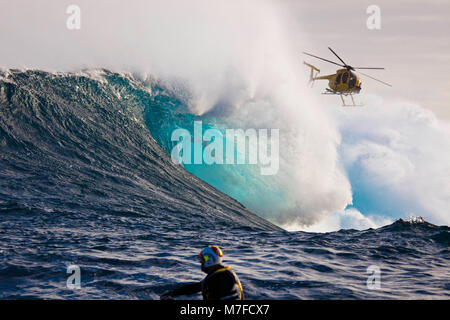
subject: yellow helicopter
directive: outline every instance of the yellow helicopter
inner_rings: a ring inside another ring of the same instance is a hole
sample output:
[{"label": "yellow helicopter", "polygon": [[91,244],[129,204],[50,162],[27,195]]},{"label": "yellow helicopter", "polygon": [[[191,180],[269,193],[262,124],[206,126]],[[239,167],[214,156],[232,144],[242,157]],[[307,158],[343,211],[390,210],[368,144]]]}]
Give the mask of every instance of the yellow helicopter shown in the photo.
[{"label": "yellow helicopter", "polygon": [[[328,86],[329,86],[323,94],[331,94],[340,95],[344,107],[345,106],[363,106],[361,105],[355,105],[353,94],[358,94],[361,90],[361,81],[355,72],[355,69],[375,69],[382,70],[385,68],[373,67],[353,67],[347,64],[329,47],[327,48],[343,63],[341,64],[304,52],[302,53],[310,56],[345,68],[337,70],[335,74],[326,75],[322,76],[318,76],[320,69],[306,62],[303,63],[312,69],[311,70],[309,82],[312,83],[316,80],[328,80]],[[390,84],[375,78],[359,71],[359,73],[381,83],[393,87]],[[350,95],[353,105],[346,105],[343,97],[348,95]]]}]

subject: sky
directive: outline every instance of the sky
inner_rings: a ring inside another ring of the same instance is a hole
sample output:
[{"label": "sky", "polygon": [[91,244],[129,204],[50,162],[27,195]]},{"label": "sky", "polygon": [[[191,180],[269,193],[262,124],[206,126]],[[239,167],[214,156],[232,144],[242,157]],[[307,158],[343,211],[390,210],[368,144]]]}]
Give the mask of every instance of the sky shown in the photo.
[{"label": "sky", "polygon": [[[293,0],[284,2],[289,8],[288,18],[292,29],[302,31],[298,33],[299,52],[305,51],[332,60],[337,60],[326,47],[331,46],[349,65],[364,65],[386,67],[385,71],[371,71],[365,72],[392,84],[392,88],[386,87],[371,80],[363,79],[363,90],[382,95],[387,98],[407,98],[430,109],[442,120],[450,121],[450,0],[400,0],[396,1],[382,0],[371,1],[363,0],[329,1],[299,1]],[[381,30],[369,30],[365,24],[369,15],[365,12],[370,5],[376,5],[380,8],[381,18]],[[335,71],[334,66],[309,57],[303,58],[323,68],[324,73]],[[308,39],[309,45],[306,49],[299,39]]]},{"label": "sky", "polygon": [[[36,68],[51,71],[76,71],[82,68],[105,68],[167,78],[178,77],[187,81],[193,94],[192,112],[202,115],[226,106],[243,127],[280,128],[281,146],[280,174],[271,181],[263,181],[260,186],[269,186],[273,196],[282,193],[282,201],[272,200],[269,207],[266,202],[243,198],[243,203],[257,213],[291,230],[328,231],[351,227],[358,228],[376,227],[410,215],[421,215],[435,224],[450,224],[448,209],[450,202],[450,45],[448,33],[450,29],[450,1],[382,1],[372,2],[356,0],[335,1],[263,0],[230,1],[82,0],[69,1],[37,0],[0,0],[0,68]],[[392,84],[388,87],[363,77],[362,93],[355,98],[364,108],[343,110],[338,97],[321,95],[327,83],[318,81],[313,89],[305,86],[309,71],[301,64],[304,60],[316,65],[326,74],[336,72],[334,66],[300,54],[304,51],[336,61],[329,49],[329,45],[350,65],[383,67],[387,70],[367,70],[368,74]],[[381,9],[381,30],[369,30],[366,25],[368,6],[374,4]],[[68,17],[67,6],[77,4],[81,10],[80,30],[69,30],[66,25]]]}]

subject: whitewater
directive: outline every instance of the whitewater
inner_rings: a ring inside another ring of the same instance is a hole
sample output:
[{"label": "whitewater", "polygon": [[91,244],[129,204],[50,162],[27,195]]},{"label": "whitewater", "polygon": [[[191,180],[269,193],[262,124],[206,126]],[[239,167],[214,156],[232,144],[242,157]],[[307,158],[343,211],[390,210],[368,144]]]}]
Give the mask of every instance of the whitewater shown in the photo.
[{"label": "whitewater", "polygon": [[[258,186],[281,186],[279,181],[259,181],[256,167],[185,167],[173,163],[169,153],[172,147],[170,134],[174,128],[185,127],[200,117],[206,127],[222,128],[227,124],[219,114],[194,114],[190,108],[189,89],[177,83],[104,70],[87,70],[74,73],[56,73],[33,70],[7,69],[0,74],[0,299],[53,299],[158,299],[161,293],[184,281],[196,281],[202,278],[198,263],[198,250],[207,245],[219,245],[224,251],[224,262],[234,268],[240,277],[247,297],[251,299],[412,299],[449,298],[450,284],[448,276],[450,228],[429,223],[423,220],[399,220],[382,227],[362,230],[346,229],[328,233],[288,232],[276,225],[275,212],[268,216],[272,222],[256,214],[247,206],[273,198],[278,205],[284,194]],[[81,290],[71,290],[66,285],[69,265],[78,265],[81,271]],[[368,269],[374,265],[381,271],[381,288],[373,290],[367,287]],[[299,206],[297,212],[286,210],[308,222],[318,219],[302,212]],[[244,174],[251,180],[239,181]],[[255,190],[245,189],[246,185],[255,186]]]}]

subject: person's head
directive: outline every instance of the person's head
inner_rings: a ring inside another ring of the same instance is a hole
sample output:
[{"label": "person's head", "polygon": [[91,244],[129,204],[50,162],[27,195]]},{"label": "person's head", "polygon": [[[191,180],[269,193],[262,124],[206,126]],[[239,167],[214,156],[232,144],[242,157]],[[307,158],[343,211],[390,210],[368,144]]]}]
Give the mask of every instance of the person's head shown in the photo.
[{"label": "person's head", "polygon": [[201,250],[200,254],[201,270],[206,273],[209,273],[214,270],[219,266],[221,265],[222,261],[223,254],[221,250],[218,246],[209,246]]}]

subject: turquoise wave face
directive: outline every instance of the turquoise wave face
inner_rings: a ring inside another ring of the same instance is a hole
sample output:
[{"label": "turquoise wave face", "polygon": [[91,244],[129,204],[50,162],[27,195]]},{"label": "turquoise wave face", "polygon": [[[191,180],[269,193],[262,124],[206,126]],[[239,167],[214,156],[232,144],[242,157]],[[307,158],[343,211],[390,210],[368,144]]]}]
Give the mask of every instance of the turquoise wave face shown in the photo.
[{"label": "turquoise wave face", "polygon": [[[190,113],[185,103],[171,94],[157,94],[144,110],[144,120],[153,137],[169,155],[179,142],[172,140],[172,133],[177,129],[185,129],[190,133],[191,163],[182,163],[183,167],[188,171],[214,187],[235,199],[251,210],[263,216],[270,218],[274,216],[272,211],[277,211],[283,208],[287,202],[286,197],[275,176],[261,174],[261,164],[248,164],[250,146],[248,140],[246,147],[245,164],[227,164],[226,155],[226,129],[241,129],[233,126],[234,121],[231,117],[224,118],[208,115],[198,116]],[[204,151],[210,142],[201,142],[194,141],[195,130],[193,124],[201,122],[201,129],[203,133],[210,129],[216,129],[224,138],[224,164],[208,164],[203,161],[199,164],[194,164],[194,151],[201,144]],[[233,153],[235,158],[241,155],[235,146]],[[164,88],[154,87],[152,88],[162,92]]]}]

